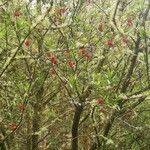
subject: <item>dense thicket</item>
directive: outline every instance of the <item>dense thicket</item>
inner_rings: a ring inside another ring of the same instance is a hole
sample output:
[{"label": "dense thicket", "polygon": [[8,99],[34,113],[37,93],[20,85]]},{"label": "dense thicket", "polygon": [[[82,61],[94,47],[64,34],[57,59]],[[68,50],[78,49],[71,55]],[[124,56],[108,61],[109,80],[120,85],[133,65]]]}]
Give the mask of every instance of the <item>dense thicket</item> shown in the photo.
[{"label": "dense thicket", "polygon": [[97,150],[146,150],[150,149],[149,120],[150,105],[149,101],[150,97],[150,65],[149,61],[150,55],[150,0],[28,0],[1,0],[0,3],[0,150],[7,150]]}]

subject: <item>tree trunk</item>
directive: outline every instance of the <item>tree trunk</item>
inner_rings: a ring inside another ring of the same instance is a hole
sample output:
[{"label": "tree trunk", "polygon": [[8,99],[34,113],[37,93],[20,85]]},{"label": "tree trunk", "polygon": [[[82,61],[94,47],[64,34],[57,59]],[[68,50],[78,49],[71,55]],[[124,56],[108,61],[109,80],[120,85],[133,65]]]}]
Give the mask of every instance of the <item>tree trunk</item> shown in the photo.
[{"label": "tree trunk", "polygon": [[40,122],[40,118],[38,110],[38,108],[36,105],[34,108],[34,111],[32,123],[32,134],[33,132],[32,139],[32,150],[39,150],[38,143],[39,136],[36,132],[40,131],[39,130],[40,124],[39,126]]},{"label": "tree trunk", "polygon": [[72,141],[71,150],[78,150],[78,133],[79,123],[81,115],[83,108],[82,106],[77,106],[79,107],[76,107],[73,120],[72,129]]}]

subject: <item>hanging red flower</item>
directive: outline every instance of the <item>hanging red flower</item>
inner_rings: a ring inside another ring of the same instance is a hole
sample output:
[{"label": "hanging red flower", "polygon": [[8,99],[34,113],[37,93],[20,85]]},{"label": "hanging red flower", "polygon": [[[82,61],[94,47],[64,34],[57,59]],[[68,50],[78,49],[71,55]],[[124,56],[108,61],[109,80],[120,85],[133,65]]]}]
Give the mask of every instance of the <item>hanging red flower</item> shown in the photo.
[{"label": "hanging red flower", "polygon": [[102,97],[100,97],[97,99],[97,103],[101,105],[105,104],[104,103]]},{"label": "hanging red flower", "polygon": [[24,41],[26,42],[24,43],[26,47],[29,47],[31,44],[31,40],[28,39]]},{"label": "hanging red flower", "polygon": [[114,45],[114,44],[112,39],[108,39],[107,42],[107,44],[110,48],[115,46]]},{"label": "hanging red flower", "polygon": [[128,36],[123,36],[121,40],[122,40],[123,43],[127,44],[129,41],[127,37]]},{"label": "hanging red flower", "polygon": [[50,60],[53,65],[59,64],[58,63],[58,61],[55,55],[51,53],[48,53],[47,56],[49,60]]},{"label": "hanging red flower", "polygon": [[101,111],[102,113],[106,113],[106,109],[103,107],[102,106]]},{"label": "hanging red flower", "polygon": [[13,124],[9,124],[11,125],[9,126],[11,130],[15,130],[17,127],[16,123],[11,123]]},{"label": "hanging red flower", "polygon": [[69,60],[65,63],[71,68],[75,68],[76,64],[76,62],[72,60]]},{"label": "hanging red flower", "polygon": [[129,27],[133,25],[132,19],[127,19],[127,24]]},{"label": "hanging red flower", "polygon": [[18,17],[22,14],[18,11],[16,11],[14,14],[15,17]]},{"label": "hanging red flower", "polygon": [[84,47],[80,47],[79,50],[79,55],[81,55],[81,56],[86,58],[87,59],[91,59],[93,55],[91,55],[93,54]]}]

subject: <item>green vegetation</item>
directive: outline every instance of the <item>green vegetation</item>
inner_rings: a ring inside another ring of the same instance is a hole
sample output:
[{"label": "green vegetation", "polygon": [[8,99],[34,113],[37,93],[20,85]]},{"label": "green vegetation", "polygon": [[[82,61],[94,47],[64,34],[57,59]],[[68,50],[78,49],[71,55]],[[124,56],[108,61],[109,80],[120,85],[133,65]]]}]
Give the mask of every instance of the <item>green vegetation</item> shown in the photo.
[{"label": "green vegetation", "polygon": [[28,0],[1,0],[0,3],[0,150],[150,150],[150,144],[150,105],[150,64],[149,60],[150,56],[150,0]]}]

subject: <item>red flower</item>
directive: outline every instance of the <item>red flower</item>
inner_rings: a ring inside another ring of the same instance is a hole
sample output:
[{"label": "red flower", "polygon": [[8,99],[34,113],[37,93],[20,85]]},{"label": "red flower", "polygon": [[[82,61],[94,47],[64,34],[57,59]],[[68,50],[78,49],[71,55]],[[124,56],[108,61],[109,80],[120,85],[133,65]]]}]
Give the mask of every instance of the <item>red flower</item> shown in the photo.
[{"label": "red flower", "polygon": [[104,103],[102,97],[100,97],[97,99],[97,103],[101,105],[105,104]]},{"label": "red flower", "polygon": [[58,59],[57,61],[56,57],[52,57],[50,61],[51,61],[51,63],[55,65],[58,64]]},{"label": "red flower", "polygon": [[86,48],[82,47],[79,48],[79,52],[81,55],[85,55],[86,51],[87,51]]},{"label": "red flower", "polygon": [[122,37],[122,42],[126,44],[129,42],[128,38],[125,36]]},{"label": "red flower", "polygon": [[74,68],[75,68],[76,64],[75,61],[71,60],[69,60],[66,62],[69,67]]},{"label": "red flower", "polygon": [[108,39],[107,42],[107,44],[110,48],[114,46],[113,40],[112,39]]},{"label": "red flower", "polygon": [[128,19],[127,22],[127,24],[129,27],[133,25],[132,19]]},{"label": "red flower", "polygon": [[31,41],[28,39],[27,39],[24,44],[25,44],[26,47],[29,47],[31,45]]},{"label": "red flower", "polygon": [[106,113],[106,110],[103,106],[101,110],[102,113]]},{"label": "red flower", "polygon": [[49,60],[50,60],[53,65],[59,64],[58,63],[58,61],[54,54],[50,53],[47,54]]},{"label": "red flower", "polygon": [[18,11],[16,11],[14,14],[14,16],[18,17],[22,14]]},{"label": "red flower", "polygon": [[11,123],[13,124],[9,124],[11,125],[9,126],[11,130],[15,130],[17,127],[16,123]]},{"label": "red flower", "polygon": [[91,59],[92,57],[92,53],[89,51],[84,47],[80,47],[79,50],[79,54],[84,57],[88,59]]}]

